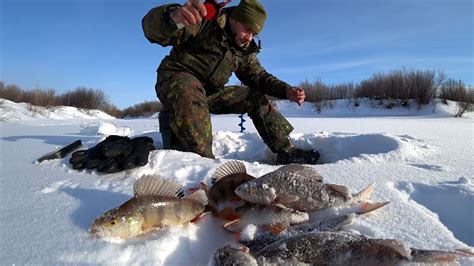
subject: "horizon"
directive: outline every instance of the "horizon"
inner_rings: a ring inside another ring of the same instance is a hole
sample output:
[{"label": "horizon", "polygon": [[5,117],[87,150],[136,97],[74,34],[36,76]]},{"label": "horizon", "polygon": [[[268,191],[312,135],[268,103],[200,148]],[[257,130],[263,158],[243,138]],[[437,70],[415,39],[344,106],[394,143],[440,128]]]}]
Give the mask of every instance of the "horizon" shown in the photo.
[{"label": "horizon", "polygon": [[[355,3],[348,0],[330,1],[301,1],[262,0],[269,16],[260,37],[263,49],[258,57],[268,72],[292,85],[297,85],[305,80],[313,81],[317,79],[329,84],[359,82],[381,72],[387,73],[400,68],[443,71],[450,78],[462,81],[471,88],[474,83],[473,39],[473,2],[468,0],[447,1],[443,0],[428,1],[424,0],[380,1],[366,0]],[[32,0],[6,0],[1,2],[1,57],[0,80],[6,84],[15,84],[24,89],[51,88],[61,93],[80,87],[84,87],[102,90],[109,96],[111,103],[122,109],[144,101],[157,100],[154,89],[157,68],[161,60],[171,49],[147,42],[141,28],[141,18],[153,7],[174,2],[142,0],[132,2],[107,0],[93,1],[67,0],[50,0],[39,3]],[[233,75],[229,83],[236,84],[237,80]],[[233,0],[229,6],[237,5],[239,1]],[[294,13],[287,14],[288,9]],[[177,1],[182,4],[186,1]]]}]

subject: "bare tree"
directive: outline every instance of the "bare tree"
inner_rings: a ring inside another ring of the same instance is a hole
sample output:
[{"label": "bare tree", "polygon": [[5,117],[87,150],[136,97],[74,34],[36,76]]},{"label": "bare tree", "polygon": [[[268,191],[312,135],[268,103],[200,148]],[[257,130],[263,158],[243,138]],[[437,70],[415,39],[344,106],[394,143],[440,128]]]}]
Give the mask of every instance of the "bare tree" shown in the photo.
[{"label": "bare tree", "polygon": [[471,111],[474,103],[474,91],[471,89],[465,89],[461,99],[458,103],[458,111],[455,117],[462,117],[466,111]]},{"label": "bare tree", "polygon": [[466,92],[466,87],[464,83],[460,80],[448,79],[443,82],[439,88],[439,96],[444,104],[447,104],[447,100],[458,101],[458,102],[464,100]]}]

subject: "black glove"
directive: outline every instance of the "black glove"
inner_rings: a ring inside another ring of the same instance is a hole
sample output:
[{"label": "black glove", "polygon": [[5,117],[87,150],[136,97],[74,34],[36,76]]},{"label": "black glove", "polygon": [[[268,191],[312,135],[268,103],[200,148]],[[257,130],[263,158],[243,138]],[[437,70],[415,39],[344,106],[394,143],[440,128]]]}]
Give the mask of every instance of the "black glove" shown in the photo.
[{"label": "black glove", "polygon": [[92,169],[100,166],[114,156],[106,156],[109,155],[126,155],[131,152],[132,148],[129,144],[128,146],[129,138],[111,135],[104,140],[93,147],[87,150],[82,150],[74,152],[71,157],[69,161],[73,166],[73,169]]},{"label": "black glove", "polygon": [[103,141],[99,143],[94,147],[88,150],[83,150],[74,152],[69,162],[73,165],[73,169],[90,169],[97,168],[98,172],[114,173],[119,172],[125,169],[129,169],[147,164],[149,152],[155,149],[152,138],[146,137],[139,137],[132,140],[126,137],[115,136],[113,135],[108,137]]},{"label": "black glove", "polygon": [[131,146],[133,147],[133,151],[123,160],[121,164],[124,169],[131,169],[140,166],[145,166],[148,162],[148,158],[150,151],[155,150],[152,139],[148,137],[138,137],[131,140]]}]

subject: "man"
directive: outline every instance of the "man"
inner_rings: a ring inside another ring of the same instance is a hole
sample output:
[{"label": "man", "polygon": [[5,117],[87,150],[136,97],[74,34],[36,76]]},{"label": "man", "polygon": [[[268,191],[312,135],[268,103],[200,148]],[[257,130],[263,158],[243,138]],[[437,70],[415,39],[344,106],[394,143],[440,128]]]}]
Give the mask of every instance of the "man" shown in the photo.
[{"label": "man", "polygon": [[[293,101],[300,105],[304,102],[305,94],[303,89],[290,86],[265,71],[256,56],[260,49],[252,38],[262,31],[266,17],[264,7],[256,0],[242,0],[238,6],[223,9],[216,19],[208,20],[202,19],[208,14],[204,5],[198,0],[189,0],[184,5],[172,4],[157,7],[153,9],[143,18],[142,25],[146,37],[150,42],[173,47],[169,55],[163,59],[157,71],[156,93],[161,102],[170,112],[169,125],[172,131],[177,137],[185,150],[193,152],[205,157],[214,158],[212,150],[212,131],[210,114],[248,113],[262,139],[277,156],[277,164],[298,163],[315,163],[319,157],[319,152],[311,150],[302,150],[294,147],[288,136],[293,129],[289,123],[271,104],[265,95]],[[225,86],[233,72],[245,86]]]}]

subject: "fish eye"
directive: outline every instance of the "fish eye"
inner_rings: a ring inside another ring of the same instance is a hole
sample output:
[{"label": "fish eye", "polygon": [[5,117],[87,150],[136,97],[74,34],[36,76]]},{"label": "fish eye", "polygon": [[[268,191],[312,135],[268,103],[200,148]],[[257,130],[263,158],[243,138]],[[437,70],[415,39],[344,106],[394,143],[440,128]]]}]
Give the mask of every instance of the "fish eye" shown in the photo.
[{"label": "fish eye", "polygon": [[109,224],[114,225],[115,225],[115,221],[113,221]]}]

